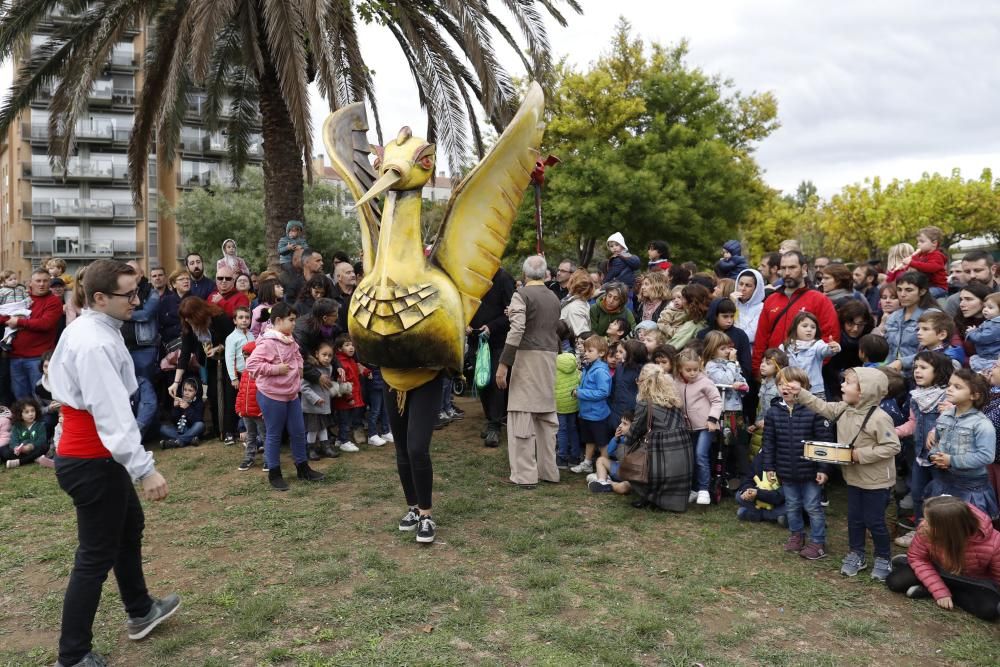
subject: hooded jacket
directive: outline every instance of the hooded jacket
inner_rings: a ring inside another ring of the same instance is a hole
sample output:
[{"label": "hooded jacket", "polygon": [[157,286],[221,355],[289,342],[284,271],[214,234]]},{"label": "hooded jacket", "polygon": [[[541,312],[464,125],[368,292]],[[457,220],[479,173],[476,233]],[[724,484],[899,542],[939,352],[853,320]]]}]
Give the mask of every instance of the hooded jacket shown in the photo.
[{"label": "hooded jacket", "polygon": [[[304,414],[312,414],[327,415],[331,414],[331,402],[334,400],[329,392],[325,389],[317,382],[311,382],[303,377],[301,388],[302,406],[302,410]],[[329,377],[333,374],[333,366],[325,366],[317,364],[313,367],[318,370],[320,374]]]},{"label": "hooded jacket", "polygon": [[178,397],[183,397],[183,388],[185,384],[194,383],[196,388],[195,393],[195,399],[189,403],[188,407],[184,408],[177,406],[172,406],[171,410],[170,423],[175,426],[178,424],[182,417],[186,418],[186,424],[185,429],[188,429],[195,423],[204,421],[204,404],[202,398],[203,392],[201,382],[196,378],[188,376],[178,390]]},{"label": "hooded jacket", "polygon": [[609,257],[604,283],[621,282],[631,290],[634,284],[635,272],[639,269],[641,262],[637,256],[628,254],[628,248],[621,233],[617,232],[608,237],[607,242],[615,242],[622,246],[626,255]]},{"label": "hooded jacket", "polygon": [[590,307],[590,311],[591,329],[592,333],[602,336],[606,336],[608,327],[613,320],[620,318],[624,318],[628,323],[628,332],[634,329],[636,322],[633,314],[627,303],[623,303],[620,308],[613,312],[608,311],[603,307],[605,297],[601,296],[594,305]]},{"label": "hooded jacket", "polygon": [[765,297],[765,288],[763,276],[756,269],[745,269],[738,274],[736,279],[737,283],[742,275],[749,274],[755,279],[755,289],[749,300],[744,304],[738,297],[734,299],[737,307],[737,316],[734,325],[746,333],[751,345],[754,342],[761,311]]},{"label": "hooded jacket", "polygon": [[731,278],[735,280],[742,271],[748,269],[748,264],[746,259],[741,254],[741,246],[739,242],[734,240],[730,240],[723,244],[723,249],[729,252],[732,256],[728,259],[720,259],[715,266],[715,272],[721,278]]},{"label": "hooded jacket", "polygon": [[[263,334],[256,342],[256,347],[246,363],[247,374],[252,374],[260,392],[273,400],[286,402],[295,400],[299,394],[301,386],[301,375],[303,367],[303,360],[295,340],[290,336],[286,336],[275,329],[271,329]],[[285,363],[289,368],[288,372],[282,375],[278,373],[278,367]]]},{"label": "hooded jacket", "polygon": [[579,407],[577,398],[571,392],[579,386],[581,374],[577,366],[576,355],[571,352],[566,352],[558,355],[556,359],[556,375],[555,388],[556,410],[558,414],[572,414],[578,412]]},{"label": "hooded jacket", "polygon": [[361,374],[368,371],[357,363],[356,357],[350,356],[338,351],[335,356],[340,367],[344,368],[345,374],[345,382],[349,382],[352,386],[352,393],[350,397],[339,397],[334,400],[333,408],[336,410],[350,410],[356,408],[364,408],[365,404],[362,393],[361,382]]},{"label": "hooded jacket", "polygon": [[[885,374],[876,369],[856,367],[851,370],[857,374],[861,395],[858,405],[852,406],[844,402],[824,402],[806,391],[800,392],[798,400],[800,404],[836,423],[837,441],[846,444],[853,440],[858,462],[841,467],[847,485],[870,490],[889,488],[895,484],[896,473],[894,456],[900,451],[900,443],[891,417],[878,406],[888,391],[888,380]],[[873,406],[875,410],[862,431],[861,426],[866,416]]]},{"label": "hooded jacket", "polygon": [[[965,577],[991,580],[996,586],[1000,586],[1000,532],[994,529],[990,520],[985,513],[970,504],[969,506],[979,523],[978,530],[967,540],[961,576]],[[921,583],[936,600],[953,596],[938,570],[939,564],[932,545],[921,532],[918,530],[907,552],[908,563]]]},{"label": "hooded jacket", "polygon": [[295,239],[289,238],[289,233],[294,227],[304,232],[304,226],[299,220],[289,220],[286,225],[286,235],[279,240],[278,244],[279,264],[291,264],[295,250],[289,248],[289,244],[295,244],[304,250],[310,248],[305,238],[304,233]]},{"label": "hooded jacket", "polygon": [[577,396],[580,418],[589,421],[604,421],[610,413],[608,402],[612,387],[612,378],[607,364],[602,359],[598,359],[583,369],[577,391]]},{"label": "hooded jacket", "polygon": [[830,465],[809,460],[803,458],[804,447],[803,441],[813,441],[830,442],[833,437],[832,427],[827,419],[798,403],[788,406],[780,397],[774,400],[766,414],[761,453],[764,471],[775,471],[781,483],[814,481],[818,472],[830,475]]},{"label": "hooded jacket", "polygon": [[612,378],[612,388],[609,402],[614,422],[618,421],[624,414],[635,411],[638,389],[637,384],[638,377],[641,370],[641,365],[626,363],[619,363]]},{"label": "hooded jacket", "polygon": [[949,454],[951,458],[949,472],[956,476],[966,478],[987,478],[987,465],[993,464],[996,454],[996,432],[992,423],[983,413],[976,409],[971,409],[958,416],[954,407],[939,415],[935,426],[936,440],[927,458],[937,453]]},{"label": "hooded jacket", "polygon": [[[235,239],[225,239],[222,244],[222,257],[217,261],[216,266],[217,273],[220,269],[228,267],[233,271],[234,276],[245,275],[249,277],[251,272],[244,259],[238,256],[238,248]],[[234,253],[228,256],[225,251],[226,244],[232,242],[234,246]]]}]

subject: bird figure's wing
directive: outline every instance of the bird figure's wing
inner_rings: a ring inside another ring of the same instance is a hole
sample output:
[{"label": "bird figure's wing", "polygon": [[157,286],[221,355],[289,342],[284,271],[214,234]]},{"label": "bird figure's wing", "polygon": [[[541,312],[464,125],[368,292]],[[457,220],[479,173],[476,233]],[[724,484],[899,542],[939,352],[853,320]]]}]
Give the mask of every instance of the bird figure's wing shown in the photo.
[{"label": "bird figure's wing", "polygon": [[470,322],[481,300],[492,284],[492,278],[499,267],[518,208],[538,156],[544,126],[542,120],[544,97],[540,86],[533,81],[517,113],[491,150],[455,189],[448,204],[440,232],[429,259],[447,273],[461,293],[466,325]]},{"label": "bird figure's wing", "polygon": [[[333,167],[346,184],[355,200],[359,200],[369,189],[376,180],[376,172],[368,157],[373,151],[367,137],[368,127],[365,105],[359,102],[344,106],[328,116],[323,127],[323,139]],[[357,207],[360,224],[364,267],[366,274],[372,270],[377,246],[382,207],[375,199]]]}]

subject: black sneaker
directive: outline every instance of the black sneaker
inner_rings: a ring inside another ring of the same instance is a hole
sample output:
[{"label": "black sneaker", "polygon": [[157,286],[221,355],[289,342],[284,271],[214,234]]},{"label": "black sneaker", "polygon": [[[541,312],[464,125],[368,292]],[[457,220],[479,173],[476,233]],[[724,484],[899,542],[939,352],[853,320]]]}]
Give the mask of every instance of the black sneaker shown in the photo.
[{"label": "black sneaker", "polygon": [[448,413],[452,420],[462,420],[465,416],[465,412],[456,406],[452,406],[448,411]]},{"label": "black sneaker", "polygon": [[171,594],[161,599],[153,598],[153,604],[147,615],[141,618],[127,618],[128,639],[139,640],[147,636],[155,627],[175,613],[180,606],[181,601],[179,595]]},{"label": "black sneaker", "polygon": [[434,429],[439,430],[445,427],[453,421],[453,420],[447,413],[442,411],[443,412],[439,412],[438,418],[435,424]]},{"label": "black sneaker", "polygon": [[897,519],[897,526],[903,530],[912,531],[916,530],[915,516],[911,515],[909,516],[904,516]]},{"label": "black sneaker", "polygon": [[311,469],[307,462],[296,464],[297,476],[298,479],[306,481],[315,482],[321,481],[325,478],[324,474],[315,470]]},{"label": "black sneaker", "polygon": [[495,448],[499,446],[499,431],[492,429],[488,430],[484,439],[484,446],[490,448]]},{"label": "black sneaker", "polygon": [[435,539],[435,528],[436,526],[431,516],[432,515],[421,515],[419,519],[416,538],[417,543],[433,543]]},{"label": "black sneaker", "polygon": [[287,481],[284,480],[280,466],[277,466],[268,470],[268,479],[272,488],[277,491],[287,491],[289,488]]},{"label": "black sneaker", "polygon": [[179,448],[182,446],[177,440],[168,439],[160,440],[161,449],[166,450],[168,449]]},{"label": "black sneaker", "polygon": [[248,470],[254,466],[255,460],[254,454],[249,451],[248,449],[242,461],[239,465],[238,470],[240,471],[244,471]]},{"label": "black sneaker", "polygon": [[821,487],[821,496],[820,505],[823,507],[828,507],[830,503],[829,502],[825,485]]},{"label": "black sneaker", "polygon": [[106,658],[94,652],[89,652],[84,658],[72,665],[64,665],[64,663],[56,661],[56,667],[107,667],[108,664]]},{"label": "black sneaker", "polygon": [[265,473],[270,471],[270,469],[267,463],[266,464],[266,460],[262,460],[262,467],[261,465],[262,472],[266,472]]},{"label": "black sneaker", "polygon": [[420,518],[417,506],[409,507],[407,514],[399,521],[398,527],[400,531],[409,532],[416,530]]},{"label": "black sneaker", "polygon": [[237,441],[236,437],[232,434],[225,434],[223,438],[222,438],[224,445],[229,446],[235,445],[236,441]]}]

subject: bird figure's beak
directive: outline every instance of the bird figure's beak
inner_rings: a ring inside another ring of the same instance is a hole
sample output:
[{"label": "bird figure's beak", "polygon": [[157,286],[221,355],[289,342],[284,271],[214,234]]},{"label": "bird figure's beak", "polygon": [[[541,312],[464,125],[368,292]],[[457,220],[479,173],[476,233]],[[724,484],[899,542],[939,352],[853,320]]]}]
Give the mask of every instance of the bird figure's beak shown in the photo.
[{"label": "bird figure's beak", "polygon": [[403,174],[397,167],[389,167],[385,172],[372,186],[356,203],[354,208],[359,207],[388,190],[394,185],[403,179]]}]

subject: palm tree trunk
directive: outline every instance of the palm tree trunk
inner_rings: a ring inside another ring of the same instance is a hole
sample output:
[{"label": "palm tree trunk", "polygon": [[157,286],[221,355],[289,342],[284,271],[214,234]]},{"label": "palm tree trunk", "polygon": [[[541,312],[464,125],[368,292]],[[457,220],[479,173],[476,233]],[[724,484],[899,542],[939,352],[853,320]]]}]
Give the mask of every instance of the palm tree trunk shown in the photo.
[{"label": "palm tree trunk", "polygon": [[297,143],[292,123],[278,84],[276,73],[272,65],[268,64],[259,81],[259,104],[262,118],[265,225],[265,238],[268,266],[276,268],[278,264],[277,246],[289,220],[298,220],[304,222],[304,182],[302,155]]}]

